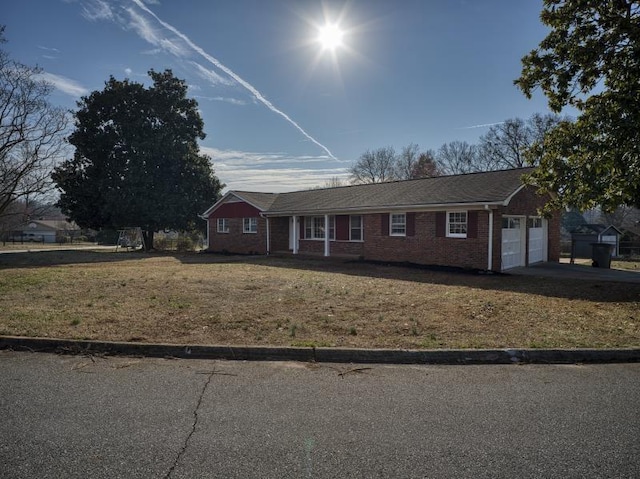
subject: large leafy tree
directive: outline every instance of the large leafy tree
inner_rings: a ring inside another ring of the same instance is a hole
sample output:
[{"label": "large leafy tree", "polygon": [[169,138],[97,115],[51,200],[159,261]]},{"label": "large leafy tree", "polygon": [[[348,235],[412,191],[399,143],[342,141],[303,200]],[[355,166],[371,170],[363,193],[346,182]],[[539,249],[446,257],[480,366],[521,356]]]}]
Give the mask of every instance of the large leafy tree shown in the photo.
[{"label": "large leafy tree", "polygon": [[540,20],[552,30],[538,47],[522,59],[523,67],[521,77],[514,82],[529,98],[535,89],[540,88],[547,97],[551,109],[558,113],[567,105],[575,108],[580,112],[575,122],[563,121],[530,150],[530,155],[540,157],[540,165],[529,179],[543,191],[554,193],[556,197],[547,207],[574,206],[584,210],[599,204],[606,210],[611,210],[621,204],[640,206],[640,2],[633,0],[545,0]]},{"label": "large leafy tree", "polygon": [[109,228],[142,227],[147,248],[153,247],[153,233],[162,229],[190,230],[199,227],[198,215],[219,196],[222,185],[214,174],[209,157],[200,154],[197,141],[204,138],[203,121],[198,111],[196,101],[187,97],[187,87],[184,81],[174,77],[171,71],[157,72],[151,70],[149,74],[154,84],[146,89],[142,84],[127,80],[119,81],[111,77],[102,91],[96,91],[78,103],[79,110],[75,114],[75,130],[68,139],[76,149],[73,158],[64,162],[54,170],[53,178],[61,192],[59,207],[82,227]]}]

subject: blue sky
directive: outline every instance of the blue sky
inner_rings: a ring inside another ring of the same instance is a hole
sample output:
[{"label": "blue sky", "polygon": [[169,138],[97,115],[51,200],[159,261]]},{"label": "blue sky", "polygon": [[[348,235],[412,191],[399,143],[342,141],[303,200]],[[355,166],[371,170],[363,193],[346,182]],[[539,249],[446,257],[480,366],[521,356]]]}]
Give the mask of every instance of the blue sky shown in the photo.
[{"label": "blue sky", "polygon": [[[348,167],[366,150],[390,145],[397,149],[414,142],[424,149],[436,149],[453,139],[475,143],[491,124],[515,117],[527,118],[532,114],[549,112],[541,93],[528,101],[512,83],[520,75],[520,59],[542,40],[548,31],[538,20],[542,1],[524,0],[356,0],[345,1],[261,0],[21,0],[4,4],[1,23],[6,25],[4,47],[17,61],[42,67],[47,78],[56,86],[51,102],[72,110],[80,96],[103,88],[108,76],[148,83],[147,71],[170,69],[189,84],[189,95],[198,100],[208,137],[200,143],[203,152],[211,156],[217,176],[232,189],[263,191],[288,191],[320,185],[332,177],[346,178]],[[344,33],[342,47],[324,51],[317,40],[319,26],[336,22]]]}]

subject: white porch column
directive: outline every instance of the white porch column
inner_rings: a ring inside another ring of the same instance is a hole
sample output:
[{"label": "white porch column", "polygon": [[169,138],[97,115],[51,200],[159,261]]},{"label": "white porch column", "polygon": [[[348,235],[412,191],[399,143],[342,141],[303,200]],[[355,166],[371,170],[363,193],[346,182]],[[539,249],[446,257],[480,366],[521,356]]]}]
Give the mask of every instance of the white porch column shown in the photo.
[{"label": "white porch column", "polygon": [[298,254],[299,244],[299,234],[298,217],[294,215],[293,218],[293,230],[294,228],[293,235],[294,240],[293,243],[293,254]]},{"label": "white porch column", "polygon": [[329,215],[325,215],[324,218],[324,230],[325,234],[324,243],[324,256],[326,257],[330,256],[330,234]]},{"label": "white porch column", "polygon": [[488,240],[488,265],[487,270],[492,272],[493,268],[492,261],[493,263],[493,226],[494,214],[492,209],[489,209]]},{"label": "white porch column", "polygon": [[269,255],[270,253],[270,226],[269,217],[266,217],[266,254]]}]

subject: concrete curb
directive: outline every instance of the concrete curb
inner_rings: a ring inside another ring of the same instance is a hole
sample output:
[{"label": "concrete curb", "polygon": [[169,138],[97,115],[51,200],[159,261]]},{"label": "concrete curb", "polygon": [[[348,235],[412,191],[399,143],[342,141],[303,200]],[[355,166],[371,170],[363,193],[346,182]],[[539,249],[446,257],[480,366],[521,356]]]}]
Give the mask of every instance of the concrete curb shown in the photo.
[{"label": "concrete curb", "polygon": [[188,359],[213,359],[259,361],[285,361],[353,363],[402,364],[440,364],[447,365],[482,364],[509,364],[520,363],[543,364],[598,363],[625,363],[640,362],[640,348],[618,349],[525,349],[409,350],[330,348],[292,347],[222,346],[159,344],[56,339],[7,336],[0,336],[0,350],[43,352],[66,354],[94,354],[177,358]]}]

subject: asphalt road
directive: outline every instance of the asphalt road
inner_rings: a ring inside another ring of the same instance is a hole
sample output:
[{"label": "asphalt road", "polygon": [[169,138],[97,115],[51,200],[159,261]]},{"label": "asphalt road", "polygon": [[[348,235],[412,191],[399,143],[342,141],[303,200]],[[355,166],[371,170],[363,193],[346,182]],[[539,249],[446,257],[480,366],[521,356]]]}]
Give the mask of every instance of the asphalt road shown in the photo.
[{"label": "asphalt road", "polygon": [[415,366],[383,366],[315,365],[286,362],[238,362],[66,356],[0,351],[0,478],[491,478],[640,478],[640,364],[597,365]]}]

